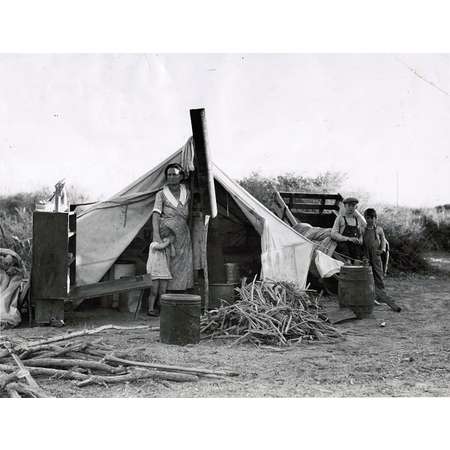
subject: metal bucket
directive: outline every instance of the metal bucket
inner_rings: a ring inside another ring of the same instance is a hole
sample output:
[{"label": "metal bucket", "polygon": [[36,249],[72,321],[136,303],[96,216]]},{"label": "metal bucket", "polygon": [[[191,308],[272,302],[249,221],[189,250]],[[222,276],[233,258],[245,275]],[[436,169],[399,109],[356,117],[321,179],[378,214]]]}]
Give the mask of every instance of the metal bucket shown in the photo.
[{"label": "metal bucket", "polygon": [[340,306],[350,308],[359,319],[370,316],[373,310],[375,294],[374,282],[372,270],[370,266],[343,266],[340,271],[339,277],[338,296]]},{"label": "metal bucket", "polygon": [[228,284],[239,284],[240,280],[240,269],[238,264],[236,263],[226,263],[225,265],[226,275],[226,279]]},{"label": "metal bucket", "polygon": [[200,340],[201,297],[197,295],[183,294],[176,294],[170,293],[161,296],[160,331],[160,341],[163,343],[177,345],[197,344]]}]

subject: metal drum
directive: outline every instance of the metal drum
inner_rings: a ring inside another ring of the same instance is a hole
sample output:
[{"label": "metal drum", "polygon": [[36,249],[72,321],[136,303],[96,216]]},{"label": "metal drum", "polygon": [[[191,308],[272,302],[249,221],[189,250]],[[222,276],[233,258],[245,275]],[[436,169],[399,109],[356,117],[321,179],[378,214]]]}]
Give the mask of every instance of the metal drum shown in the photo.
[{"label": "metal drum", "polygon": [[197,344],[200,340],[201,297],[197,295],[183,294],[172,294],[165,294],[161,296],[160,331],[160,340],[162,343],[178,345]]},{"label": "metal drum", "polygon": [[339,276],[338,293],[338,297],[340,306],[347,307],[351,309],[359,319],[370,316],[373,310],[374,306],[375,291],[372,270],[370,266],[348,266],[346,265],[341,268]]}]

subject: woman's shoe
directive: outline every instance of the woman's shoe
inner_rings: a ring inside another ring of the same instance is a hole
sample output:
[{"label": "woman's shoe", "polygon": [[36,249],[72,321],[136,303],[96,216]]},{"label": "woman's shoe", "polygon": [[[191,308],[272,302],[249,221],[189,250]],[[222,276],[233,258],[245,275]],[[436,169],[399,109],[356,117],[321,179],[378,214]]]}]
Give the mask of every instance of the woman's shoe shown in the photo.
[{"label": "woman's shoe", "polygon": [[155,317],[159,317],[159,312],[155,310],[150,310],[152,311],[148,311],[147,314],[148,316]]}]

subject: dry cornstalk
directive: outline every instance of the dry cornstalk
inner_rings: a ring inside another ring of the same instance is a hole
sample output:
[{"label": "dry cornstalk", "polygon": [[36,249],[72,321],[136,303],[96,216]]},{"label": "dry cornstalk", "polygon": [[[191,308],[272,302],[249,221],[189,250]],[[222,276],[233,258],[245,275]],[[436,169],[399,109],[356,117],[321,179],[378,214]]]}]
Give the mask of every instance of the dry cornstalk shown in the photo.
[{"label": "dry cornstalk", "polygon": [[318,296],[311,290],[300,290],[291,283],[283,282],[259,281],[254,280],[248,284],[242,283],[241,287],[236,289],[241,300],[231,305],[223,305],[219,308],[211,311],[201,321],[201,332],[209,335],[213,338],[227,337],[231,335],[237,336],[232,345],[248,342],[256,344],[270,344],[287,345],[304,337],[318,339],[323,336],[332,337],[340,337],[339,333],[327,321],[320,309]]}]

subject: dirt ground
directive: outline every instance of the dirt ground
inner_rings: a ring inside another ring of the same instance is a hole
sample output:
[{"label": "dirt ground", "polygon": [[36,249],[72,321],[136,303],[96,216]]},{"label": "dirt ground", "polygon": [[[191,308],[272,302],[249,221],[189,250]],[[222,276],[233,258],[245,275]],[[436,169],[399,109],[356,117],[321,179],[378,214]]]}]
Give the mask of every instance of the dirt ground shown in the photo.
[{"label": "dirt ground", "polygon": [[[387,291],[402,308],[402,313],[394,313],[385,306],[376,306],[373,318],[336,325],[344,333],[345,339],[331,343],[319,342],[303,343],[283,350],[260,348],[247,344],[232,347],[228,341],[202,339],[201,344],[182,347],[158,343],[159,332],[110,330],[84,339],[95,340],[101,338],[104,343],[126,353],[133,359],[175,365],[237,371],[241,375],[225,380],[202,378],[194,383],[157,382],[149,380],[106,387],[94,385],[78,388],[71,381],[39,379],[40,384],[54,397],[406,397],[440,397],[450,395],[449,359],[450,351],[449,329],[450,271],[448,264],[443,272],[427,276],[404,277],[387,280]],[[132,315],[104,309],[93,309],[67,314],[65,328],[21,328],[2,332],[12,338],[40,338],[111,323],[121,325],[158,324],[159,320],[142,315],[134,322]],[[336,300],[324,298],[323,305],[331,313],[337,310]]]}]

